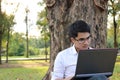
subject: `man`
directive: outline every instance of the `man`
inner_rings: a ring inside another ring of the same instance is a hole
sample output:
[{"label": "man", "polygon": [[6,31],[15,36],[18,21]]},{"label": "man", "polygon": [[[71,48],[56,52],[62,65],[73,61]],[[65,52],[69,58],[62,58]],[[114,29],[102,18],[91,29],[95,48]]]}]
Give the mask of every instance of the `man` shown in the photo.
[{"label": "man", "polygon": [[[71,80],[72,78],[75,74],[76,67],[78,54],[79,51],[85,49],[91,49],[90,45],[91,39],[90,29],[89,25],[85,22],[81,20],[77,20],[79,21],[76,21],[72,24],[69,26],[69,34],[68,34],[70,39],[73,44],[71,47],[64,50],[58,53],[58,54],[55,60],[54,67],[52,75],[52,80]],[[107,79],[103,76],[101,76],[105,78],[106,79],[101,78],[103,79],[96,79],[96,76],[95,78],[93,77],[89,79],[92,80],[105,80]]]}]

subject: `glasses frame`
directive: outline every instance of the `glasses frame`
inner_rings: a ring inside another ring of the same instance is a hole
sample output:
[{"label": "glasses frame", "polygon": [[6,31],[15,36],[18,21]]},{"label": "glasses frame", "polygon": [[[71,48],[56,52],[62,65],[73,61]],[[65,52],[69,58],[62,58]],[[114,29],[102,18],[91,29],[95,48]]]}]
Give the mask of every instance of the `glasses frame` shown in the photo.
[{"label": "glasses frame", "polygon": [[80,44],[85,42],[86,41],[90,40],[91,36],[90,34],[87,38],[83,38],[77,39],[73,38],[80,43]]}]

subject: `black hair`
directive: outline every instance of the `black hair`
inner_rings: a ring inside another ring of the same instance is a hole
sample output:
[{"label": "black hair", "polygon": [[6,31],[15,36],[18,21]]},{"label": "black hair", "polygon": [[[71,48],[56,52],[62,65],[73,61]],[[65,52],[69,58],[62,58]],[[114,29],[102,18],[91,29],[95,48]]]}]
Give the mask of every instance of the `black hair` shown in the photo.
[{"label": "black hair", "polygon": [[69,26],[69,33],[68,31],[69,38],[73,37],[74,38],[78,36],[78,32],[86,32],[90,33],[90,27],[85,21],[81,20],[78,20],[76,21]]}]

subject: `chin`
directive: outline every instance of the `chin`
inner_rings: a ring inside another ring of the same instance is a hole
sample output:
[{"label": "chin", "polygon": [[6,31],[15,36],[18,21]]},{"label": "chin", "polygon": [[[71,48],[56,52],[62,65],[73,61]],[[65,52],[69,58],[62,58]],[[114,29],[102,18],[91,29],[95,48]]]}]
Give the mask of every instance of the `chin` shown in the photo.
[{"label": "chin", "polygon": [[84,50],[90,48],[88,47],[83,47]]},{"label": "chin", "polygon": [[79,50],[87,50],[89,48],[82,48]]}]

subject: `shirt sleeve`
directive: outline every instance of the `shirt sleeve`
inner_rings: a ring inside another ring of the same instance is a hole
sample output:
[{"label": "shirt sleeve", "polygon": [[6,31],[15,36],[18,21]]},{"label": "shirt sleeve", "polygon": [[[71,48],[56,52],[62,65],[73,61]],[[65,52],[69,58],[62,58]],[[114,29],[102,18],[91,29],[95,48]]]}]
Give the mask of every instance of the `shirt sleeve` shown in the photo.
[{"label": "shirt sleeve", "polygon": [[62,78],[63,80],[64,76],[65,68],[63,63],[64,61],[62,56],[63,55],[58,53],[57,57],[56,57],[53,70],[52,75],[52,76],[51,80],[55,80],[56,78],[60,78],[61,79]]}]

